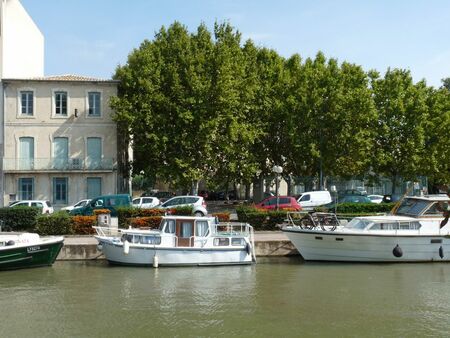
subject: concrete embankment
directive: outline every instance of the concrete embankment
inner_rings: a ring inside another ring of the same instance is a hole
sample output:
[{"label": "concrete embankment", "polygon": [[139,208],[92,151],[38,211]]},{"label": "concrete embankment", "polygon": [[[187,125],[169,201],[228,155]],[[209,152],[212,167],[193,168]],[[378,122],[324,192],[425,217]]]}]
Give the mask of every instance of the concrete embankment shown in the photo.
[{"label": "concrete embankment", "polygon": [[[284,234],[284,233],[278,231],[276,232],[255,232],[255,238],[256,256],[263,257],[270,257],[298,255],[298,252],[292,244]],[[97,248],[97,242],[93,236],[66,236],[63,247],[56,260],[88,260],[105,259],[101,252]]]}]

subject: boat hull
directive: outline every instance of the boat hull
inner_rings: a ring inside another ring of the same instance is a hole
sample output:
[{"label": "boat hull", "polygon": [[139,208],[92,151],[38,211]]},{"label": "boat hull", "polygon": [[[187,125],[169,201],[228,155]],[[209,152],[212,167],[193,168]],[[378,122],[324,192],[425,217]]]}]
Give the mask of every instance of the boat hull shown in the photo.
[{"label": "boat hull", "polygon": [[28,245],[5,247],[0,250],[0,270],[5,270],[40,267],[53,265],[63,245],[63,238],[57,240],[40,243],[35,243]]},{"label": "boat hull", "polygon": [[305,260],[310,261],[367,262],[437,262],[450,261],[450,237],[439,235],[403,235],[375,235],[353,234],[338,232],[317,231],[300,229],[283,229],[284,232]]},{"label": "boat hull", "polygon": [[97,238],[102,251],[109,262],[113,264],[121,265],[144,266],[184,266],[207,265],[230,265],[249,264],[253,263],[251,254],[244,248],[222,248],[218,249],[212,248],[180,247],[136,247],[130,246],[128,253],[124,252],[123,244],[115,243],[108,240]]}]

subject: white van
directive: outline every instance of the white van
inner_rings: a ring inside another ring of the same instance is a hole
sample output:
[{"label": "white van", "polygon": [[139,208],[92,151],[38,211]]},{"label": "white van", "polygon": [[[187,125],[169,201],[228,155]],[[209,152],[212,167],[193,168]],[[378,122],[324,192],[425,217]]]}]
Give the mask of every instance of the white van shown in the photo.
[{"label": "white van", "polygon": [[332,200],[329,191],[311,191],[309,192],[305,192],[301,194],[297,200],[298,202],[301,206],[303,210],[313,209],[315,207],[327,204],[327,203],[331,203]]}]

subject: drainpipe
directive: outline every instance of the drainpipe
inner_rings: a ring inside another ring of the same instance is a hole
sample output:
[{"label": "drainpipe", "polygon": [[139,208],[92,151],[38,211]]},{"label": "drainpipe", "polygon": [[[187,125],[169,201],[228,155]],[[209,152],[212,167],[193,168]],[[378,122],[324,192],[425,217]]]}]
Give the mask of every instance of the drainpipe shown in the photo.
[{"label": "drainpipe", "polygon": [[1,119],[2,127],[2,137],[0,141],[2,142],[2,146],[0,150],[1,154],[1,166],[0,168],[1,172],[0,195],[0,206],[4,206],[5,183],[4,165],[5,147],[5,108],[6,94],[6,90],[7,84],[3,81],[0,80],[0,82],[2,89],[2,104]]}]

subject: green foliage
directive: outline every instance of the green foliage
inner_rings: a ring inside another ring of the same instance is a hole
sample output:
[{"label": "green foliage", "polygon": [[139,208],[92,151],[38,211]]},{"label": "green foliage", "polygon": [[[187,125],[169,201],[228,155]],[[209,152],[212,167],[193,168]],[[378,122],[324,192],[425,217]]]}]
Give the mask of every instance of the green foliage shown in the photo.
[{"label": "green foliage", "polygon": [[26,207],[7,207],[3,208],[0,208],[0,218],[3,222],[1,225],[3,230],[18,231],[33,231],[35,228],[38,215],[41,215],[42,210],[40,208]]},{"label": "green foliage", "polygon": [[268,211],[259,209],[252,207],[243,206],[236,208],[236,210],[239,222],[248,223],[253,226],[254,229],[260,231],[268,231],[279,230],[279,227],[276,225],[282,224],[286,218],[287,211]]},{"label": "green foliage", "polygon": [[60,211],[49,215],[42,215],[38,216],[36,226],[36,231],[41,235],[64,235],[72,233],[72,218],[68,214],[68,213],[64,211]]},{"label": "green foliage", "polygon": [[[216,23],[211,33],[203,23],[192,34],[178,21],[166,28],[162,27],[152,40],[146,40],[130,54],[126,64],[118,67],[114,78],[120,81],[118,97],[112,99],[111,104],[120,130],[129,130],[133,136],[134,154],[133,170],[136,175],[144,169],[146,181],[151,182],[158,178],[180,188],[195,187],[201,178],[211,185],[234,183],[248,184],[260,175],[270,175],[273,164],[282,165],[286,176],[318,176],[321,171],[326,175],[351,176],[363,176],[371,169],[379,175],[390,176],[395,181],[400,177],[413,180],[417,175],[428,174],[433,182],[450,181],[449,156],[450,97],[447,78],[443,80],[444,87],[437,90],[427,87],[423,81],[414,83],[408,70],[390,69],[382,76],[374,71],[365,72],[361,66],[326,57],[321,51],[313,58],[302,59],[298,54],[284,59],[276,51],[255,46],[251,39],[242,44],[240,33],[229,24]],[[145,184],[142,177],[139,185]]]},{"label": "green foliage", "polygon": [[184,207],[180,207],[169,209],[167,211],[168,214],[172,215],[189,216],[193,215],[193,207],[191,206],[188,206]]},{"label": "green foliage", "polygon": [[[374,203],[341,203],[343,204],[338,204],[336,212],[338,214],[354,214],[352,215],[360,214],[364,214],[385,213],[390,212],[396,203],[378,203],[380,204]],[[317,207],[314,211],[327,211],[327,209],[323,207]],[[330,212],[334,212],[334,208],[333,210],[329,210]]]}]

